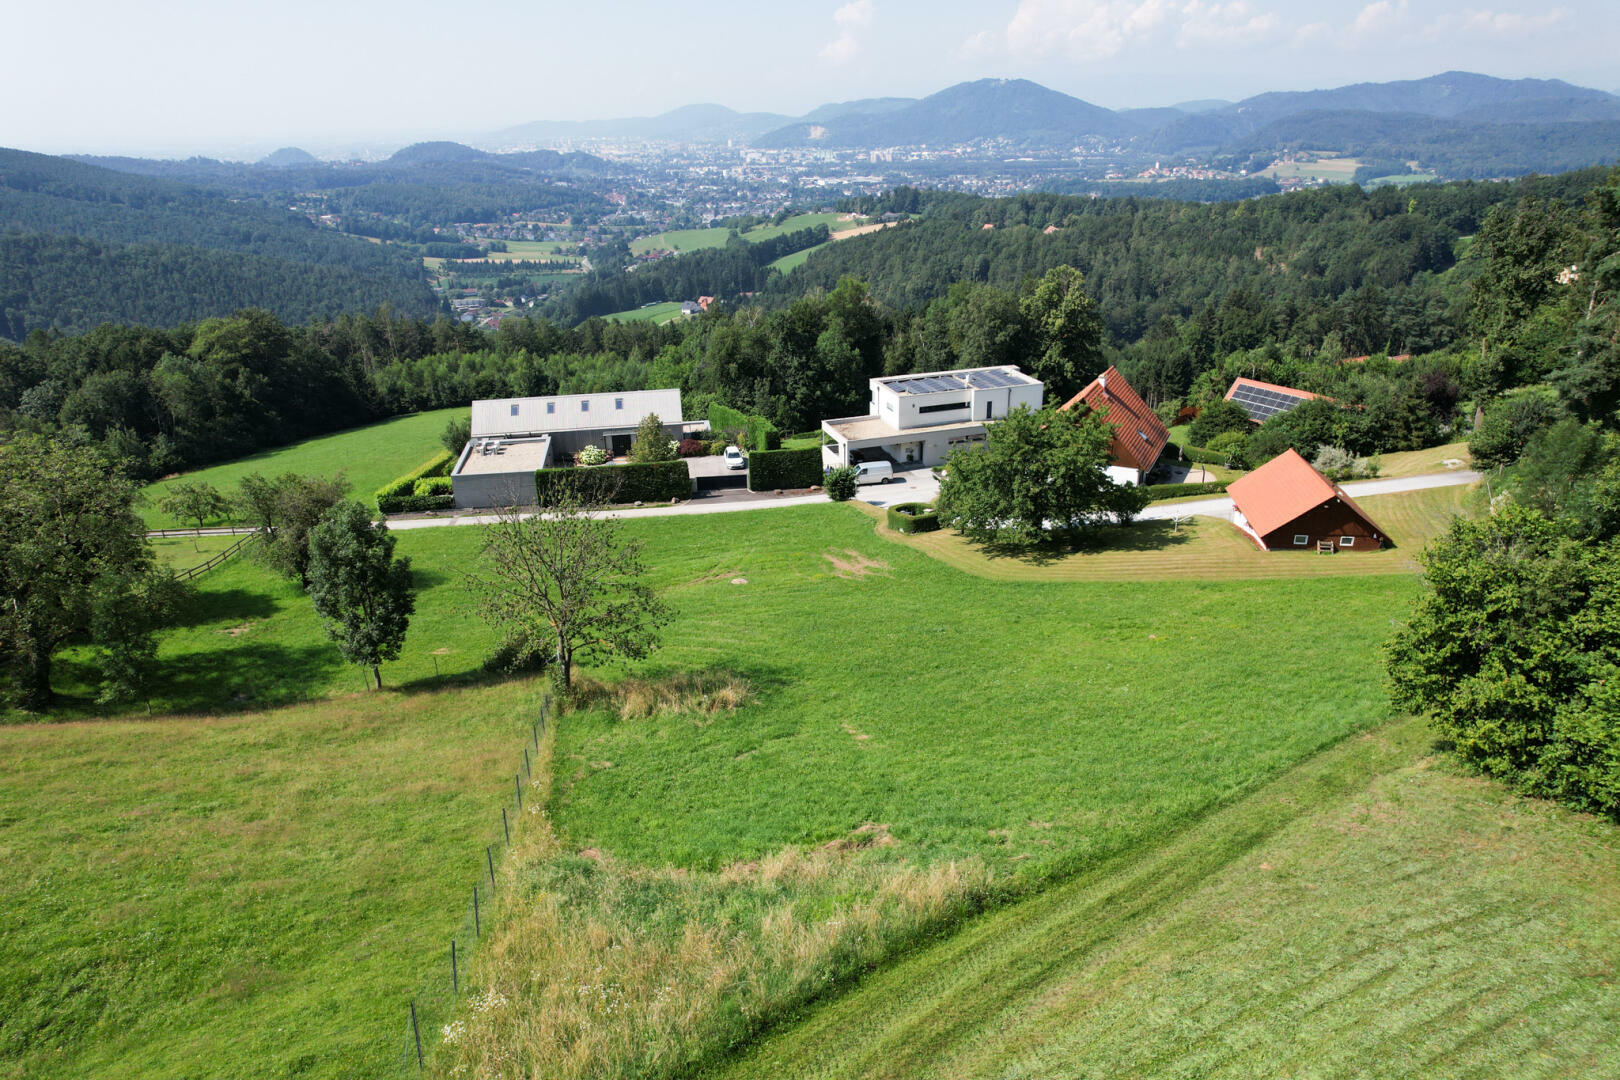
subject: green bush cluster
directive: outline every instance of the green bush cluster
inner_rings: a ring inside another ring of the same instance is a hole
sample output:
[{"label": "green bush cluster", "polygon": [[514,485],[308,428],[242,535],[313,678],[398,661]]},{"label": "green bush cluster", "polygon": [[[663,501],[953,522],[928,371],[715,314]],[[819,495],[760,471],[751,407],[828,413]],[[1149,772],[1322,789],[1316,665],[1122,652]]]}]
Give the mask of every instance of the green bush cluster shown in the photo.
[{"label": "green bush cluster", "polygon": [[454,505],[454,494],[434,494],[426,495],[410,494],[399,496],[378,497],[378,508],[384,514],[391,514],[434,511],[452,509]]},{"label": "green bush cluster", "polygon": [[538,470],[535,475],[536,496],[538,505],[553,504],[571,495],[589,502],[608,504],[643,502],[663,502],[689,498],[692,487],[691,475],[684,460],[662,462],[636,463],[588,468],[551,468]]},{"label": "green bush cluster", "polygon": [[834,501],[843,502],[853,499],[858,491],[858,472],[852,465],[830,469],[824,474],[823,485],[830,499]]},{"label": "green bush cluster", "polygon": [[437,454],[427,462],[408,473],[389,482],[378,489],[375,494],[379,502],[380,509],[382,499],[421,494],[417,489],[417,481],[431,477],[447,477],[457,457],[446,449]]},{"label": "green bush cluster", "polygon": [[792,488],[806,488],[821,484],[823,476],[821,451],[819,447],[791,450],[759,450],[751,453],[748,464],[748,488],[752,491],[764,491]]},{"label": "green bush cluster", "polygon": [[1154,500],[1186,496],[1225,493],[1229,482],[1223,481],[1188,484],[1167,484],[1145,485],[1140,490]]},{"label": "green bush cluster", "polygon": [[430,476],[418,479],[414,485],[412,493],[417,496],[442,495],[453,494],[453,482],[449,476]]},{"label": "green bush cluster", "polygon": [[898,532],[911,534],[934,531],[940,527],[938,513],[932,507],[922,503],[902,503],[889,507],[886,513],[887,523],[890,528]]}]

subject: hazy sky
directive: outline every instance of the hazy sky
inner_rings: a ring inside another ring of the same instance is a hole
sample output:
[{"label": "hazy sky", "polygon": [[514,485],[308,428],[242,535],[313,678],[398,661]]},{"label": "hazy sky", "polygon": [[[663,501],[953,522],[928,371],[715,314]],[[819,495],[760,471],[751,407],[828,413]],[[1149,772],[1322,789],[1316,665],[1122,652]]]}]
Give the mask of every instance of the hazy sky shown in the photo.
[{"label": "hazy sky", "polygon": [[692,4],[544,2],[424,3],[419,0],[283,0],[273,3],[58,0],[10,7],[3,21],[11,44],[0,70],[0,145],[52,152],[210,153],[240,156],[291,143],[322,153],[429,137],[467,137],[523,121],[649,115],[696,101],[796,115],[825,102],[886,95],[921,96],[959,81],[990,76],[1024,77],[1113,108],[1420,77],[1455,68],[1506,77],[1555,77],[1613,92],[1620,87],[1620,6],[1613,0],[1384,0],[1344,3],[1273,0],[858,0],[780,4],[718,0]]}]

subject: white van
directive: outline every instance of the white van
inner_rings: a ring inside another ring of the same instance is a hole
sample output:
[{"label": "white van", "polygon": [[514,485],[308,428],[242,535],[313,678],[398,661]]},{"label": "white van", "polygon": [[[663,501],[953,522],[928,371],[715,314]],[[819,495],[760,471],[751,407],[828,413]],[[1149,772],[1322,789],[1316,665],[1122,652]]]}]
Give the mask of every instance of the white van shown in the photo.
[{"label": "white van", "polygon": [[893,468],[892,463],[886,460],[875,460],[858,463],[855,467],[857,471],[856,484],[888,484],[893,478]]}]

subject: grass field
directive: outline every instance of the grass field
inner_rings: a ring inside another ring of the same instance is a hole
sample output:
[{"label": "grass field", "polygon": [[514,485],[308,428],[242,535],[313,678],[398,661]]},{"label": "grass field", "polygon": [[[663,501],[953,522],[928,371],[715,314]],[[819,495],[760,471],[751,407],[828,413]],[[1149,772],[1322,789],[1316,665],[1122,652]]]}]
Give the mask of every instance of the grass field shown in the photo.
[{"label": "grass field", "polygon": [[1253,174],[1257,176],[1270,176],[1278,179],[1291,178],[1317,178],[1333,182],[1348,182],[1361,164],[1357,158],[1324,156],[1314,161],[1292,161],[1279,163]]},{"label": "grass field", "polygon": [[609,320],[625,322],[650,321],[661,323],[670,321],[681,316],[682,301],[670,301],[610,314],[603,317]]},{"label": "grass field", "polygon": [[834,241],[829,241],[825,244],[820,244],[788,255],[772,261],[768,266],[785,275],[790,273],[806,262],[811,253],[825,247]]},{"label": "grass field", "polygon": [[1228,521],[1199,516],[1174,527],[1171,522],[1150,520],[1104,531],[1096,550],[1015,552],[972,544],[950,531],[905,535],[888,530],[877,509],[858,503],[875,521],[880,535],[895,544],[917,550],[976,577],[1005,581],[1209,581],[1270,580],[1416,573],[1416,553],[1468,506],[1469,489],[1461,486],[1363,498],[1356,500],[1396,544],[1379,552],[1325,555],[1302,551],[1264,552]]},{"label": "grass field", "polygon": [[1,877],[0,1077],[370,1077],[399,1075],[409,999],[446,1013],[448,943],[482,867],[483,846],[500,838],[500,807],[508,797],[538,690],[532,683],[516,682],[446,694],[372,693],[274,711],[210,717],[0,727],[0,856],[11,869]]},{"label": "grass field", "polygon": [[[630,243],[631,251],[636,254],[662,250],[682,253],[706,248],[723,247],[728,238],[730,230],[723,228],[673,230],[638,239]],[[841,225],[848,225],[842,213],[808,213],[789,217],[779,225],[759,225],[740,234],[745,241],[757,242],[823,224],[834,231]]]},{"label": "grass field", "polygon": [[207,535],[198,537],[182,536],[153,539],[150,544],[159,563],[179,571],[204,563],[212,556],[236,543],[242,537],[231,535],[218,536]]},{"label": "grass field", "polygon": [[909,956],[714,1072],[714,1076],[831,1077],[1562,1077],[1611,1075],[1620,1055],[1620,837],[1612,825],[1506,795],[1497,785],[1457,775],[1428,755],[1430,739],[1420,723],[1406,722],[1342,743],[1166,841],[1083,873],[1038,897],[980,919],[958,936]]},{"label": "grass field", "polygon": [[1379,456],[1379,478],[1396,478],[1453,471],[1446,463],[1450,461],[1460,462],[1463,468],[1471,467],[1472,460],[1466,442],[1457,442],[1417,451],[1396,452]]},{"label": "grass field", "polygon": [[330,476],[344,469],[355,498],[374,506],[373,492],[384,483],[415,468],[443,449],[440,437],[450,418],[467,415],[466,407],[412,414],[333,435],[318,437],[222,465],[205,468],[151,484],[143,490],[146,498],[142,513],[150,529],[186,527],[190,522],[179,522],[158,510],[158,503],[175,479],[207,481],[228,494],[248,473],[259,472],[269,477],[286,472]]}]

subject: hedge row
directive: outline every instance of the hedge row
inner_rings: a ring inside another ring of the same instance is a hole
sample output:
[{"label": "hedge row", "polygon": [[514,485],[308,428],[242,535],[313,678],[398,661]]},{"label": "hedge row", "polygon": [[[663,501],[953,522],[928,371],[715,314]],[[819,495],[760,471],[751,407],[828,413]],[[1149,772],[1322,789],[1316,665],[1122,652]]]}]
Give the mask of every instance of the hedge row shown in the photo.
[{"label": "hedge row", "polygon": [[889,507],[886,514],[888,526],[895,531],[910,534],[934,531],[940,527],[938,513],[934,508],[922,503],[902,503]]},{"label": "hedge row", "polygon": [[1161,459],[1171,461],[1184,460],[1199,464],[1225,465],[1230,458],[1229,454],[1216,453],[1205,448],[1188,446],[1181,448],[1181,454],[1178,459],[1174,445],[1168,445]]},{"label": "hedge row", "polygon": [[378,496],[378,508],[384,514],[390,514],[444,510],[454,508],[454,494],[411,495]]},{"label": "hedge row", "polygon": [[446,450],[440,452],[427,462],[403,476],[395,479],[377,490],[375,494],[381,507],[381,499],[411,495],[417,493],[416,489],[417,481],[428,477],[447,476],[457,456]]},{"label": "hedge row", "polygon": [[756,492],[780,489],[805,488],[821,484],[823,477],[822,450],[818,447],[788,450],[757,450],[751,453],[748,460],[748,489]]},{"label": "hedge row", "polygon": [[666,502],[690,497],[692,490],[691,476],[685,460],[585,467],[540,469],[535,474],[536,499],[539,505],[551,505],[570,494],[588,502],[603,503]]},{"label": "hedge row", "polygon": [[1200,495],[1224,493],[1229,485],[1226,481],[1184,484],[1160,484],[1143,486],[1142,491],[1154,500]]},{"label": "hedge row", "polygon": [[448,495],[453,493],[453,480],[448,476],[429,476],[418,479],[415,483],[412,494],[417,496],[438,495]]}]

